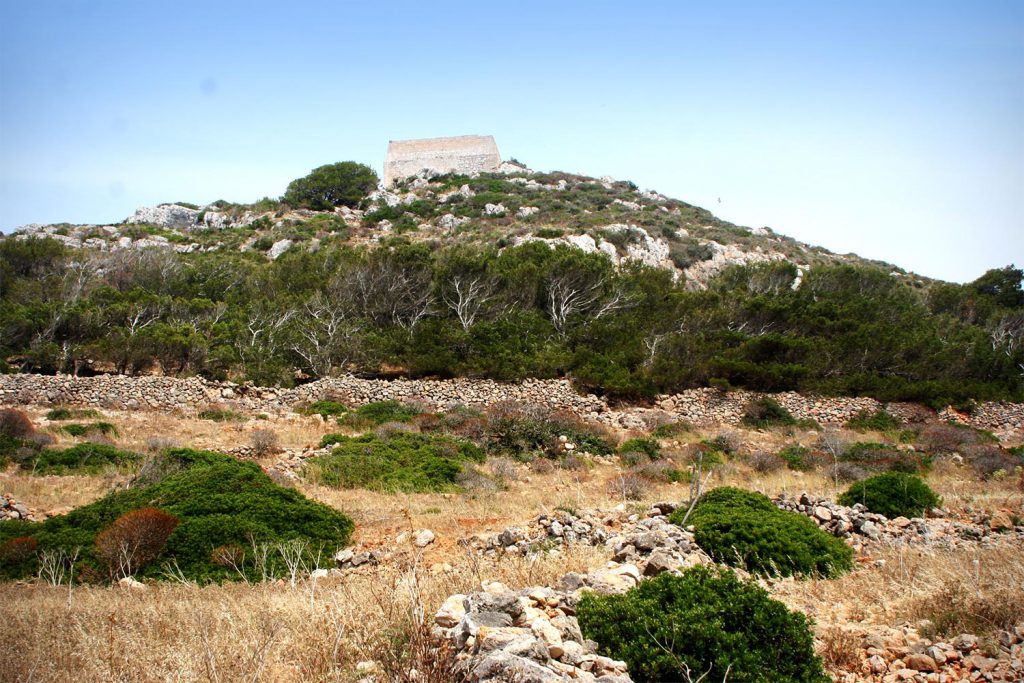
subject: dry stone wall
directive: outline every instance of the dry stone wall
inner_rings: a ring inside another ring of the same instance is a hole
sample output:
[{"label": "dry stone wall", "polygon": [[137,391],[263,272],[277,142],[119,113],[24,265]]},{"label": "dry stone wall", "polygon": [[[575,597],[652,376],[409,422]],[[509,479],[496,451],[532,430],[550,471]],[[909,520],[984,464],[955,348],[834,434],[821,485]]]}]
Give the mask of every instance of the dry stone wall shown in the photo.
[{"label": "dry stone wall", "polygon": [[385,159],[383,185],[388,187],[398,180],[416,175],[424,170],[438,174],[452,172],[460,173],[491,172],[498,171],[502,161],[493,136],[466,135],[454,137],[390,141]]},{"label": "dry stone wall", "polygon": [[[333,398],[355,405],[384,400],[416,401],[431,409],[443,409],[458,403],[483,409],[500,401],[515,401],[571,411],[586,419],[600,421],[611,426],[630,429],[648,428],[666,420],[684,419],[698,426],[715,424],[738,425],[748,402],[765,395],[746,391],[723,392],[713,389],[696,389],[658,398],[653,407],[611,407],[599,396],[578,394],[567,379],[530,379],[511,384],[481,379],[422,380],[400,379],[367,379],[350,376],[323,379],[291,389],[272,388],[192,378],[109,375],[84,377],[14,374],[0,376],[0,405],[39,404],[85,405],[117,409],[179,410],[189,413],[213,406],[256,412],[286,412],[298,403]],[[790,392],[771,395],[798,419],[812,419],[823,425],[842,424],[859,411],[884,409],[911,423],[930,418],[953,419],[1006,436],[1024,437],[1024,404],[997,402],[980,404],[970,416],[947,410],[938,414],[917,404],[895,403],[885,404],[865,397],[821,397]]]}]

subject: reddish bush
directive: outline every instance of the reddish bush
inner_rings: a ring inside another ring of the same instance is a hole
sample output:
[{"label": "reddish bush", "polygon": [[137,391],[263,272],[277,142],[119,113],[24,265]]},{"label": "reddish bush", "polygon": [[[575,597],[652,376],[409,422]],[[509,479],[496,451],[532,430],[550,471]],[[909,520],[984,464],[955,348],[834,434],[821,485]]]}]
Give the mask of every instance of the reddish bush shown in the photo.
[{"label": "reddish bush", "polygon": [[157,557],[178,524],[178,518],[152,507],[133,510],[122,515],[109,527],[98,534],[95,541],[98,556],[107,566],[109,573],[113,577],[130,575]]},{"label": "reddish bush", "polygon": [[16,537],[9,540],[0,547],[0,563],[7,565],[19,565],[31,559],[35,556],[38,546],[36,539],[29,537]]},{"label": "reddish bush", "polygon": [[35,430],[30,418],[22,411],[15,409],[4,409],[0,411],[0,435],[4,435],[18,439],[23,439],[33,434]]}]

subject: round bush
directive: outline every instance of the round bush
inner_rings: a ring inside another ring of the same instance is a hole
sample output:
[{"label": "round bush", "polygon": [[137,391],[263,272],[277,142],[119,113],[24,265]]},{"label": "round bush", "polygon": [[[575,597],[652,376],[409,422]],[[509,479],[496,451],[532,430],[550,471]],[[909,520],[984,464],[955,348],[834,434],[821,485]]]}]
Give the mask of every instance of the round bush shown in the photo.
[{"label": "round bush", "polygon": [[[700,499],[686,523],[693,525],[696,543],[717,562],[743,568],[754,573],[765,575],[807,575],[836,576],[852,568],[853,552],[844,542],[822,531],[807,516],[778,509],[767,496],[731,487],[721,487],[711,491]],[[670,519],[677,524],[682,522],[685,510],[677,510]]]},{"label": "round bush", "polygon": [[919,476],[901,472],[885,472],[854,484],[838,499],[840,504],[850,506],[861,502],[869,511],[891,518],[902,516],[907,517],[920,517],[927,509],[941,505],[941,500]]},{"label": "round bush", "polygon": [[625,661],[636,683],[685,680],[705,674],[705,680],[735,683],[824,683],[829,680],[824,674],[821,659],[814,654],[813,637],[808,619],[770,597],[766,591],[751,582],[740,582],[731,571],[696,566],[680,576],[665,574],[644,582],[624,595],[601,596],[585,593],[577,607],[578,621],[585,637],[597,641],[601,654]]}]

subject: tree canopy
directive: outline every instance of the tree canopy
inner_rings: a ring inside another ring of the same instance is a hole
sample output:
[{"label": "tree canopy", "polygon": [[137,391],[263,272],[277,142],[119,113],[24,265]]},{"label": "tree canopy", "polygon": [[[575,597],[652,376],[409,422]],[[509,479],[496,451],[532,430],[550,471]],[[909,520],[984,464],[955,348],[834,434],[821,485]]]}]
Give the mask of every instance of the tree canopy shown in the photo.
[{"label": "tree canopy", "polygon": [[340,206],[354,207],[377,187],[379,180],[375,171],[366,165],[351,161],[345,161],[318,167],[305,176],[292,181],[282,197],[282,201],[293,206],[319,210],[328,210]]}]

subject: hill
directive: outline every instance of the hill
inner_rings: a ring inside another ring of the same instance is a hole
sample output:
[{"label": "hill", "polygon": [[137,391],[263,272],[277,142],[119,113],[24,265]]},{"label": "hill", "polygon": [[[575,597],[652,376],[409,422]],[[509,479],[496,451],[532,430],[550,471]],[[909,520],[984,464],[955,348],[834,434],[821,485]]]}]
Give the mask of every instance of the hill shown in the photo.
[{"label": "hill", "polygon": [[561,173],[537,173],[507,162],[501,172],[411,177],[325,211],[290,194],[244,206],[221,201],[202,207],[179,202],[141,209],[120,224],[28,226],[0,242],[3,264],[0,274],[0,353],[11,371],[195,374],[284,385],[346,371],[371,375],[476,376],[507,380],[568,375],[581,387],[614,397],[635,399],[697,386],[809,391],[944,403],[1024,397],[1024,300],[1018,268],[993,270],[967,286],[932,281],[885,264],[806,245],[764,228],[748,229],[719,220],[708,211],[625,182]]}]

